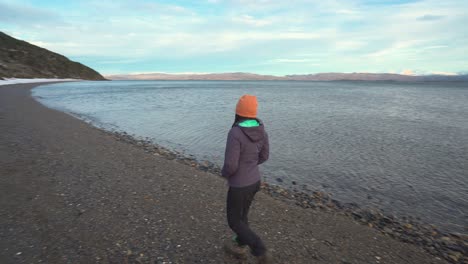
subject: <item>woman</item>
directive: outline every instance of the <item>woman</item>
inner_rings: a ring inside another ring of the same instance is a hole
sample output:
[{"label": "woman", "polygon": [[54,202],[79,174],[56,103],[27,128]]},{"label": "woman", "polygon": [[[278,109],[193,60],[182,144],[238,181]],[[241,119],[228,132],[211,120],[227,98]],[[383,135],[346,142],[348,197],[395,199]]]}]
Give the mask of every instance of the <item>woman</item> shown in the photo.
[{"label": "woman", "polygon": [[268,136],[261,121],[256,118],[257,114],[257,98],[252,95],[243,95],[239,100],[236,107],[236,114],[235,121],[229,132],[227,140],[224,165],[222,171],[222,176],[228,180],[229,186],[229,190],[227,196],[227,217],[229,226],[236,234],[232,241],[225,243],[225,250],[230,253],[238,257],[245,258],[248,250],[246,246],[250,247],[251,252],[257,259],[259,263],[270,263],[270,258],[267,254],[265,246],[261,239],[249,228],[248,221],[248,211],[255,195],[260,190],[260,174],[258,165],[266,161],[269,156],[269,145]]}]

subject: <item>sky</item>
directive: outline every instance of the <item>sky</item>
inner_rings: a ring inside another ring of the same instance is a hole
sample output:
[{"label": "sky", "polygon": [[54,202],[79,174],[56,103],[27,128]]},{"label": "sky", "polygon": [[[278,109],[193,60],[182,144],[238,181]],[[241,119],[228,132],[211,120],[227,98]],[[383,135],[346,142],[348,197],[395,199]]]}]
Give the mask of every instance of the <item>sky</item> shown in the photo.
[{"label": "sky", "polygon": [[106,75],[113,74],[160,72],[173,73],[195,73],[246,72],[275,75],[304,74],[326,72],[360,72],[418,74],[468,74],[468,0],[394,0],[329,0],[325,1],[305,0],[202,0],[198,1],[102,0],[65,1],[61,0],[0,0],[0,31],[66,56],[72,60],[80,62]]}]

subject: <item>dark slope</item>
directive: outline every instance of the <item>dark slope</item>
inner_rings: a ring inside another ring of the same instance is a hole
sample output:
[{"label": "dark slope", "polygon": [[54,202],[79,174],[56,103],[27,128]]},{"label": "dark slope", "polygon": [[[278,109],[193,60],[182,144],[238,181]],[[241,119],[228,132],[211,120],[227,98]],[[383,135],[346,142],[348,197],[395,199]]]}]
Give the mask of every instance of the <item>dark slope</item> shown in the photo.
[{"label": "dark slope", "polygon": [[105,80],[104,77],[94,70],[80,63],[72,61],[64,56],[21,40],[16,39],[0,31],[0,78],[68,78],[90,80]]}]

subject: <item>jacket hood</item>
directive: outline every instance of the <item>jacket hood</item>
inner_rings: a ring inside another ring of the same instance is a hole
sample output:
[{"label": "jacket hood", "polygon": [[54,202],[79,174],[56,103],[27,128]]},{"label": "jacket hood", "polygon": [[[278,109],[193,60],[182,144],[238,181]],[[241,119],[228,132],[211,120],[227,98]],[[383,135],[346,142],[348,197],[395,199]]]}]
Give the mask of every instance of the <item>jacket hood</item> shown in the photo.
[{"label": "jacket hood", "polygon": [[[254,119],[258,122],[258,125],[256,126],[247,126],[249,127],[242,126],[242,121],[241,123],[237,123],[235,126],[239,127],[244,134],[253,142],[257,142],[263,139],[265,135],[265,131],[263,123],[258,119]],[[250,121],[252,120],[247,120]]]}]

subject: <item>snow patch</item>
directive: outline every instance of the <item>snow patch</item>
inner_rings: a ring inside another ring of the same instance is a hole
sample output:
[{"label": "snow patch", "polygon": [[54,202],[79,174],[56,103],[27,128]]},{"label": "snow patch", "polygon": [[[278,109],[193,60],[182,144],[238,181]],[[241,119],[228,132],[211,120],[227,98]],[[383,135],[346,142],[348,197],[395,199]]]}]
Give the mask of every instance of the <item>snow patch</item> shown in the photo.
[{"label": "snow patch", "polygon": [[0,85],[20,84],[23,83],[38,83],[47,82],[66,81],[83,81],[80,79],[55,79],[37,78],[29,79],[11,78],[7,78],[3,80],[0,79]]}]

